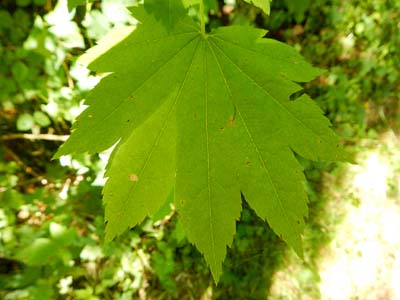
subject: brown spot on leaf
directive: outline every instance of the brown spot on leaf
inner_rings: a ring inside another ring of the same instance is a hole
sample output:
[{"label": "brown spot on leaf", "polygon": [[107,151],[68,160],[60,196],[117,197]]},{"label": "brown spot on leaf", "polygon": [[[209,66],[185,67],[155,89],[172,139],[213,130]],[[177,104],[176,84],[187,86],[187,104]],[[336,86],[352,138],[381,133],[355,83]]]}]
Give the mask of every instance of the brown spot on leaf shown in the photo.
[{"label": "brown spot on leaf", "polygon": [[136,174],[133,174],[129,175],[129,180],[132,182],[137,182],[139,178],[138,177]]}]

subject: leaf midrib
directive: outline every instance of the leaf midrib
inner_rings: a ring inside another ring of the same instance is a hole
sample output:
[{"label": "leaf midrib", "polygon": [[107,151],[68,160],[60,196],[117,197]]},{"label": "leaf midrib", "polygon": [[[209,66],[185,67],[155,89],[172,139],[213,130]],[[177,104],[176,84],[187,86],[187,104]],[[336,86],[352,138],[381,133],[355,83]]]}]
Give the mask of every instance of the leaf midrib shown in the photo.
[{"label": "leaf midrib", "polygon": [[[199,45],[197,45],[194,50],[193,53],[191,63],[188,68],[186,72],[183,80],[180,86],[176,96],[169,112],[168,113],[167,117],[149,153],[146,158],[144,163],[141,169],[138,173],[138,178],[140,178],[147,166],[148,162],[154,151],[165,131],[165,129],[171,117],[175,107],[180,97],[183,86],[184,86],[188,76],[189,72],[193,65],[193,58],[196,52]],[[138,185],[138,181],[137,183],[133,185],[130,189],[126,198],[124,198],[124,203],[127,203],[131,197],[131,196],[135,191]],[[148,210],[147,213],[149,214]],[[198,43],[199,44],[199,40]]]},{"label": "leaf midrib", "polygon": [[210,233],[212,250],[214,266],[217,267],[216,253],[215,246],[213,223],[213,213],[211,197],[210,169],[210,163],[209,140],[208,117],[208,96],[207,61],[207,56],[205,47],[205,43],[203,40],[203,45],[204,51],[203,49],[204,61],[204,83],[205,105],[205,120],[206,140],[207,162],[207,177],[208,199],[209,213]]}]

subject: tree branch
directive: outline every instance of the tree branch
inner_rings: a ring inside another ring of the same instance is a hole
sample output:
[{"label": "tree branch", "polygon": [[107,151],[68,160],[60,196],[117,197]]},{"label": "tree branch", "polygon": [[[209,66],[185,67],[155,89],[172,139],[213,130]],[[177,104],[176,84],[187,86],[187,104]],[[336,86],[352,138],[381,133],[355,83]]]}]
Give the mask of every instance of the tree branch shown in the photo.
[{"label": "tree branch", "polygon": [[25,140],[38,140],[57,141],[63,142],[66,141],[69,137],[69,135],[64,135],[44,134],[37,134],[17,133],[13,133],[11,134],[6,134],[1,136],[1,139],[4,140],[27,139]]}]

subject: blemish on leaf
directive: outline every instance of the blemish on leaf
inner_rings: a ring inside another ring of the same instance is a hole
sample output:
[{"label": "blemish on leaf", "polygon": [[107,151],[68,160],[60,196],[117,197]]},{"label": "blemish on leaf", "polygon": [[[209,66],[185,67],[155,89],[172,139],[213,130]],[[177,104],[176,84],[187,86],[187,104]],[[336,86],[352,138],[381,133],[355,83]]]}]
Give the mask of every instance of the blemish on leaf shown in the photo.
[{"label": "blemish on leaf", "polygon": [[136,174],[133,174],[129,175],[129,180],[132,182],[137,182],[139,178],[138,177]]},{"label": "blemish on leaf", "polygon": [[236,117],[237,116],[233,115],[229,117],[228,126],[229,127],[233,127],[235,125],[235,121]]}]

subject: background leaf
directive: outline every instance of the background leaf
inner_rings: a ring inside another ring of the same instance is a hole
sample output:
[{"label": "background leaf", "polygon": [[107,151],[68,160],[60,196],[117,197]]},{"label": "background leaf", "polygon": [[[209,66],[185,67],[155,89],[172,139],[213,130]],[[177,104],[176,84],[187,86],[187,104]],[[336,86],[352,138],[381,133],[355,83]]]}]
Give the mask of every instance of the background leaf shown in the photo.
[{"label": "background leaf", "polygon": [[261,8],[263,12],[267,15],[271,14],[270,13],[270,2],[273,0],[243,0],[245,1],[251,4],[252,4],[257,7]]}]

